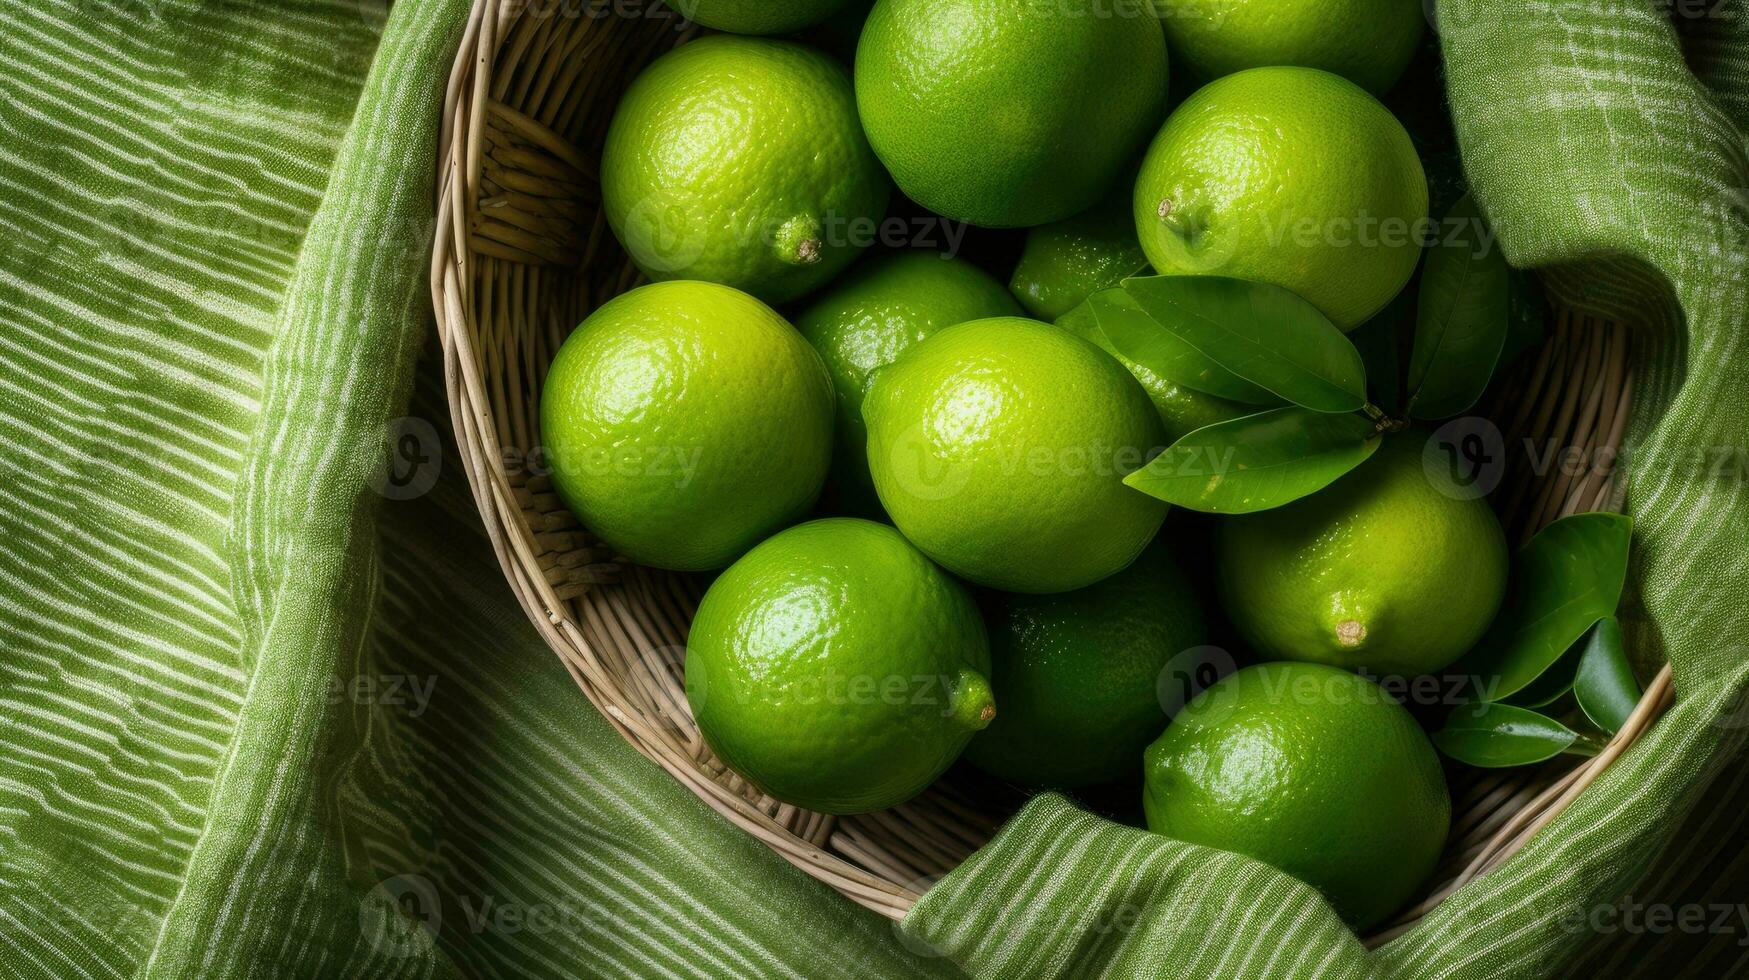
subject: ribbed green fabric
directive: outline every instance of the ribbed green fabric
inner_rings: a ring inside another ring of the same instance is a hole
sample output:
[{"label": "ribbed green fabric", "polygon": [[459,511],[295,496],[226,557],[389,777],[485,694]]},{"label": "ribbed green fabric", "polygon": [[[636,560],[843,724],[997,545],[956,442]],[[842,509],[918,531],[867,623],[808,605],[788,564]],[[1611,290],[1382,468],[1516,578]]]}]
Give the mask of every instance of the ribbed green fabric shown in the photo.
[{"label": "ribbed green fabric", "polygon": [[951,975],[950,965],[911,956],[887,922],[855,908],[732,828],[630,747],[592,710],[512,600],[486,544],[454,450],[435,438],[449,423],[432,363],[410,429],[442,474],[434,491],[411,500],[384,499],[371,490],[390,422],[406,414],[418,352],[431,335],[427,286],[438,104],[469,5],[465,0],[353,0],[288,4],[154,0],[150,3],[0,1],[0,602],[0,977],[843,977]]},{"label": "ribbed green fabric", "polygon": [[[1744,963],[1749,922],[1742,909],[1745,783],[1740,751],[1749,728],[1744,692],[1748,677],[1749,504],[1742,461],[1749,458],[1749,141],[1749,26],[1734,6],[1576,0],[1441,0],[1438,6],[1450,99],[1470,182],[1514,264],[1547,268],[1561,299],[1635,325],[1637,382],[1627,509],[1636,517],[1636,641],[1642,652],[1665,653],[1675,663],[1679,705],[1512,861],[1448,899],[1416,929],[1372,955],[1362,954],[1318,897],[1264,867],[1093,820],[1054,796],[1036,800],[988,847],[931,890],[905,926],[976,974],[1003,977],[1541,977],[1569,968],[1577,955],[1609,976],[1669,976],[1688,966],[1704,977]],[[1696,905],[1703,928],[1681,930],[1615,911],[1626,903]]]}]

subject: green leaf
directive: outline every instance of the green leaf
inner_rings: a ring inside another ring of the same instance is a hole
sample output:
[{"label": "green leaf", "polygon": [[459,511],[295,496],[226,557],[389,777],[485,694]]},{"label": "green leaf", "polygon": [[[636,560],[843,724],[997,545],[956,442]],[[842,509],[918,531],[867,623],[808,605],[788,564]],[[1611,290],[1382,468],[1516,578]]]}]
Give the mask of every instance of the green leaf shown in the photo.
[{"label": "green leaf", "polygon": [[1551,704],[1572,691],[1578,667],[1592,636],[1597,628],[1595,623],[1549,668],[1533,681],[1502,701],[1522,707],[1537,708]]},{"label": "green leaf", "polygon": [[1563,518],[1543,529],[1519,552],[1514,566],[1512,588],[1507,607],[1480,642],[1455,669],[1478,679],[1484,701],[1500,701],[1522,690],[1548,670],[1597,620],[1612,616],[1619,602],[1625,580],[1633,521],[1624,515],[1608,513],[1582,513]]},{"label": "green leaf", "polygon": [[1366,404],[1365,368],[1356,347],[1316,308],[1290,291],[1274,285],[1221,277],[1185,276],[1156,276],[1126,280],[1123,286],[1143,312],[1181,340],[1228,371],[1295,404],[1320,413],[1356,412]]},{"label": "green leaf", "polygon": [[1131,361],[1164,378],[1200,392],[1251,405],[1278,405],[1283,400],[1270,392],[1232,374],[1150,317],[1122,287],[1115,287],[1092,294],[1084,304],[1112,349]]},{"label": "green leaf", "polygon": [[1375,426],[1362,416],[1325,414],[1291,406],[1210,425],[1187,434],[1142,469],[1130,474],[1124,482],[1152,496],[1195,511],[1225,514],[1242,514],[1278,507],[1317,491],[1365,461],[1381,442]]},{"label": "green leaf", "polygon": [[1566,751],[1579,741],[1578,733],[1553,719],[1533,711],[1509,705],[1493,703],[1476,703],[1455,709],[1441,730],[1432,734],[1432,741],[1441,752],[1462,763],[1482,768],[1501,768],[1528,765],[1544,761]]},{"label": "green leaf", "polygon": [[1415,339],[1408,372],[1409,414],[1416,419],[1438,419],[1461,415],[1477,402],[1492,376],[1506,340],[1509,324],[1508,294],[1510,269],[1499,249],[1483,233],[1486,227],[1472,199],[1467,194],[1455,204],[1439,228],[1440,239],[1427,252],[1420,280]]},{"label": "green leaf", "polygon": [[1577,702],[1586,717],[1600,728],[1612,734],[1620,730],[1639,702],[1643,694],[1626,655],[1622,634],[1618,621],[1612,617],[1600,621],[1591,633],[1578,666],[1573,688]]}]

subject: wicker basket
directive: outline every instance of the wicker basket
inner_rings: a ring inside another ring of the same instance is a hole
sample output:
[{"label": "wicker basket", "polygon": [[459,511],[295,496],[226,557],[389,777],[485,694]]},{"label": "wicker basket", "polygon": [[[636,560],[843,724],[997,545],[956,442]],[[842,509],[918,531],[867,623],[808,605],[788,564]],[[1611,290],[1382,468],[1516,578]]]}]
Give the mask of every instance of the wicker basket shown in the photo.
[{"label": "wicker basket", "polygon": [[[596,174],[601,140],[619,95],[643,65],[696,32],[655,2],[578,3],[574,0],[476,0],[448,88],[439,163],[441,184],[432,283],[454,429],[482,517],[512,590],[583,692],[628,741],[737,826],[853,901],[890,917],[901,918],[932,879],[949,871],[987,840],[1011,807],[956,790],[950,777],[902,807],[858,816],[833,818],[764,797],[710,755],[693,722],[680,683],[685,634],[701,590],[697,578],[625,566],[577,524],[539,474],[536,401],[547,365],[563,338],[593,307],[639,282],[602,217]],[[1605,752],[1580,764],[1556,763],[1536,769],[1464,773],[1454,788],[1454,821],[1447,855],[1427,897],[1367,941],[1375,945],[1407,929],[1455,889],[1503,861],[1557,815],[1654,721],[1672,696],[1667,667]],[[1583,316],[1562,314],[1494,417],[1511,445],[1527,438],[1604,458],[1621,440],[1631,390],[1627,331]],[[1515,541],[1564,514],[1610,507],[1616,497],[1607,466],[1572,472],[1557,467],[1540,476],[1510,471],[1498,497]]]}]

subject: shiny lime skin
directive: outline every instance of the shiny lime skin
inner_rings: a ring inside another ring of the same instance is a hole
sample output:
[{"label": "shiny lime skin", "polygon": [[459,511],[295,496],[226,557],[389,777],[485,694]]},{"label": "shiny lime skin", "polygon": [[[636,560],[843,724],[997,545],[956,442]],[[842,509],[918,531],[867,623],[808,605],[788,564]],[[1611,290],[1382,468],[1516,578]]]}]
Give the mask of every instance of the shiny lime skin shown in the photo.
[{"label": "shiny lime skin", "polygon": [[1343,76],[1379,96],[1391,87],[1411,61],[1422,37],[1426,15],[1422,0],[1157,0],[1170,48],[1180,67],[1200,82],[1250,68],[1282,65],[1318,68]]},{"label": "shiny lime skin", "polygon": [[1172,113],[1146,153],[1132,202],[1140,242],[1154,269],[1161,274],[1218,275],[1273,283],[1301,295],[1345,331],[1361,324],[1401,291],[1418,264],[1429,207],[1425,172],[1407,132],[1382,104],[1350,81],[1317,69],[1269,66],[1228,75],[1199,89]]},{"label": "shiny lime skin", "polygon": [[864,516],[880,513],[866,457],[867,430],[862,418],[862,403],[874,371],[888,364],[914,344],[941,329],[964,321],[1020,313],[1019,306],[998,281],[967,261],[919,252],[899,252],[860,264],[796,317],[796,327],[823,356],[839,398],[832,482],[839,507]]},{"label": "shiny lime skin", "polygon": [[1415,676],[1445,669],[1479,641],[1499,610],[1506,589],[1509,558],[1504,532],[1484,499],[1462,499],[1446,495],[1424,472],[1421,451],[1427,434],[1411,431],[1388,437],[1371,459],[1320,492],[1277,509],[1230,518],[1219,523],[1216,542],[1217,575],[1223,604],[1242,635],[1265,657],[1324,663],[1381,676]]},{"label": "shiny lime skin", "polygon": [[690,630],[685,668],[687,698],[706,742],[729,766],[778,800],[820,812],[846,815],[894,806],[921,791],[954,761],[974,732],[988,724],[996,710],[988,683],[989,651],[980,612],[966,590],[887,525],[839,517],[799,525],[764,541],[724,572],[706,591]]},{"label": "shiny lime skin", "polygon": [[673,0],[669,5],[689,19],[705,27],[738,34],[764,35],[786,33],[799,30],[824,20],[845,6],[847,0]]},{"label": "shiny lime skin", "polygon": [[1030,316],[1050,322],[1060,319],[1098,290],[1119,285],[1124,278],[1151,272],[1138,240],[1127,191],[1075,216],[1029,230],[1023,252],[1010,281],[1010,288]]},{"label": "shiny lime skin", "polygon": [[877,0],[859,42],[855,65],[857,99],[871,144],[902,190],[920,205],[947,217],[989,227],[1041,225],[1083,211],[1108,193],[1162,116],[1167,90],[1167,57],[1163,33],[1145,0]]},{"label": "shiny lime skin", "polygon": [[1184,707],[1145,753],[1144,808],[1149,829],[1172,838],[1251,856],[1318,888],[1355,930],[1376,926],[1411,897],[1435,866],[1449,830],[1451,804],[1441,765],[1432,745],[1412,716],[1374,682],[1335,668],[1312,664],[1266,663],[1247,668],[1217,682]]},{"label": "shiny lime skin", "polygon": [[847,69],[822,52],[789,41],[714,35],[686,44],[658,59],[636,79],[616,109],[602,154],[602,196],[610,226],[635,263],[652,280],[690,279],[726,283],[774,304],[793,300],[834,277],[854,260],[885,212],[892,185],[864,138]]},{"label": "shiny lime skin", "polygon": [[831,451],[833,398],[830,378],[818,355],[784,319],[760,301],[728,287],[698,282],[666,282],[639,287],[604,304],[567,338],[550,368],[541,399],[541,429],[555,491],[578,518],[620,553],[640,564],[683,571],[722,568],[764,537],[806,515],[824,483]]},{"label": "shiny lime skin", "polygon": [[1141,383],[1160,418],[1168,444],[1199,428],[1258,412],[1260,408],[1225,399],[1183,386],[1124,356],[1113,348],[1087,307],[1079,306],[1058,320],[1057,325],[1093,343],[1112,356]]},{"label": "shiny lime skin", "polygon": [[1159,420],[1140,385],[1107,354],[1064,330],[1028,319],[1005,317],[973,321],[938,331],[879,372],[864,402],[870,466],[880,501],[899,529],[935,561],[972,582],[1012,592],[1047,593],[1083,588],[1126,567],[1154,536],[1164,517],[1166,504],[1126,487],[1121,480],[1164,441]]},{"label": "shiny lime skin", "polygon": [[1146,549],[1129,568],[1085,589],[1049,596],[1002,594],[994,600],[989,618],[995,697],[1002,709],[990,727],[979,733],[965,751],[967,761],[1001,778],[1027,786],[1069,788],[1109,782],[1138,774],[1142,751],[1168,722],[1159,693],[1160,673],[1174,657],[1208,642],[1207,623],[1180,561],[1161,543]]}]

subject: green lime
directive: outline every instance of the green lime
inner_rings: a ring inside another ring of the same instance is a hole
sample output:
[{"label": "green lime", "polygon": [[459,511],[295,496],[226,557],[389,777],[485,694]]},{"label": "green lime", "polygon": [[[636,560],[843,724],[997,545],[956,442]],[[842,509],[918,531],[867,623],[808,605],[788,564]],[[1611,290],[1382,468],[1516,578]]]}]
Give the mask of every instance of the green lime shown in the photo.
[{"label": "green lime", "polygon": [[888,525],[843,518],[816,521],[789,529],[761,543],[716,579],[699,605],[689,636],[684,676],[688,700],[706,742],[730,767],[778,800],[823,813],[852,814],[897,805],[922,790],[954,761],[974,732],[988,724],[996,711],[988,683],[989,655],[984,626],[970,594]]},{"label": "green lime", "polygon": [[1162,735],[1145,752],[1144,808],[1149,829],[1176,839],[1242,854],[1271,865],[1319,889],[1351,926],[1361,930],[1377,924],[1410,899],[1435,866],[1449,830],[1451,804],[1438,755],[1413,717],[1377,684],[1351,673],[1316,664],[1264,663],[1239,671],[1211,686],[1180,710]]},{"label": "green lime", "polygon": [[1137,773],[1142,751],[1169,721],[1159,689],[1168,664],[1194,654],[1208,639],[1205,619],[1181,564],[1162,543],[1147,548],[1128,569],[1078,591],[1046,596],[1002,595],[995,600],[989,621],[995,697],[1002,710],[991,726],[975,737],[966,751],[967,761],[1001,778],[1024,785],[1069,788],[1113,781]]},{"label": "green lime", "polygon": [[891,185],[862,134],[848,72],[829,56],[800,44],[757,38],[714,36],[689,43],[658,59],[635,80],[614,114],[602,158],[602,196],[610,225],[638,267],[652,280],[693,279],[729,284],[774,304],[794,299],[832,278],[852,262],[885,213]]},{"label": "green lime", "polygon": [[1024,249],[1009,286],[1030,315],[1045,320],[1058,320],[1098,290],[1118,285],[1125,278],[1151,271],[1139,242],[1127,192],[1077,215],[1032,229],[1026,236]]},{"label": "green lime", "polygon": [[1099,346],[1126,368],[1143,385],[1164,426],[1164,440],[1168,444],[1199,428],[1258,412],[1260,408],[1225,399],[1187,387],[1125,357],[1112,346],[1088,308],[1083,304],[1057,320],[1057,325]]},{"label": "green lime", "polygon": [[1162,116],[1167,90],[1167,59],[1163,33],[1146,0],[878,0],[865,25],[855,60],[856,95],[870,141],[902,190],[918,204],[948,217],[990,227],[1016,227],[1048,223],[1086,209],[1109,192]]},{"label": "green lime", "polygon": [[1426,20],[1422,0],[1157,0],[1169,45],[1180,68],[1202,82],[1246,69],[1270,66],[1297,66],[1321,69],[1343,76],[1376,94],[1384,94],[1400,76],[1416,53]]},{"label": "green lime", "polygon": [[941,565],[974,582],[1013,592],[1050,593],[1085,587],[1126,567],[1161,527],[1166,505],[1122,484],[1123,477],[1141,466],[1163,440],[1159,420],[1140,385],[1103,351],[1061,329],[1023,318],[1003,317],[967,322],[935,333],[878,372],[864,403],[870,468],[881,503],[901,531]]},{"label": "green lime", "polygon": [[738,34],[765,35],[793,32],[823,21],[846,5],[847,0],[669,0],[669,4],[684,17],[706,27]]},{"label": "green lime", "polygon": [[1418,262],[1428,214],[1427,181],[1409,135],[1384,106],[1356,85],[1327,71],[1273,66],[1230,74],[1198,90],[1173,113],[1148,149],[1132,203],[1141,243],[1155,270],[1163,274],[1218,275],[1273,283],[1300,294],[1346,331],[1378,311],[1405,286]]},{"label": "green lime", "polygon": [[832,383],[817,353],[783,318],[758,300],[725,286],[690,281],[645,285],[605,303],[568,337],[554,360],[541,395],[541,427],[556,492],[577,517],[623,555],[640,564],[688,571],[721,568],[764,537],[806,515],[825,480],[832,445]]},{"label": "green lime", "polygon": [[1263,656],[1323,663],[1380,675],[1415,676],[1444,669],[1474,645],[1489,627],[1503,600],[1510,561],[1502,527],[1485,500],[1452,497],[1423,472],[1420,437],[1405,433],[1387,439],[1371,459],[1324,490],[1280,508],[1227,519],[1219,525],[1216,549],[1217,574],[1223,601],[1237,629]]},{"label": "green lime", "polygon": [[915,343],[945,327],[970,320],[1020,313],[1019,306],[997,281],[969,262],[917,252],[900,252],[860,265],[795,318],[797,327],[823,356],[839,396],[832,479],[839,505],[860,514],[879,514],[866,456],[866,427],[861,416],[864,396],[874,370],[889,364]]}]

